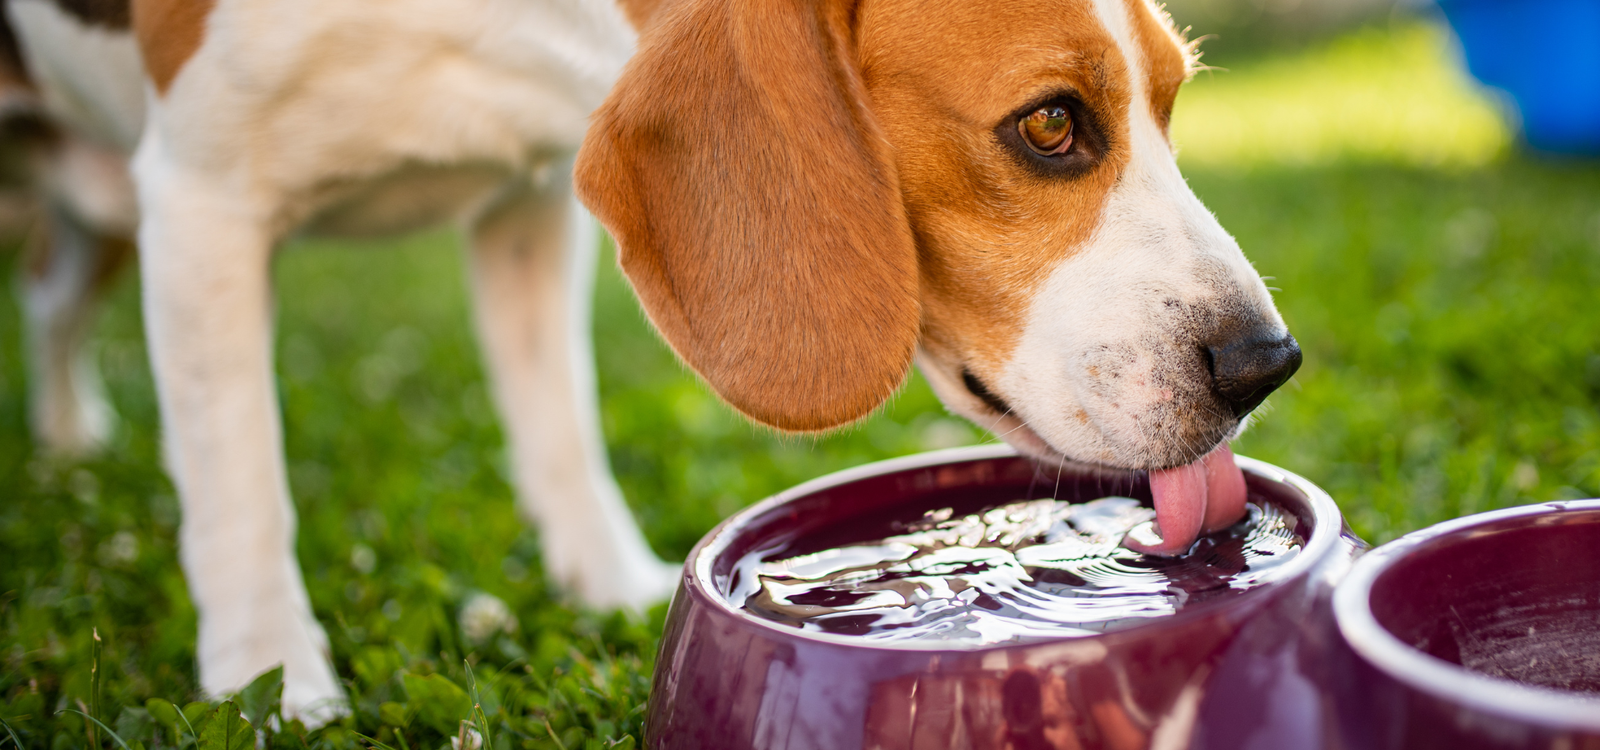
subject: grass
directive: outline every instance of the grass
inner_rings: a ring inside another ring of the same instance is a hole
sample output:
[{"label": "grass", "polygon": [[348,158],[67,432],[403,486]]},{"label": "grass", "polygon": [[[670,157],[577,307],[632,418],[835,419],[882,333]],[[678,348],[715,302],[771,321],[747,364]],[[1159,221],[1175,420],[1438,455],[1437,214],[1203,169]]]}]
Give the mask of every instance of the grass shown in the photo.
[{"label": "grass", "polygon": [[1241,60],[1236,74],[1228,57],[1203,54],[1202,63],[1218,66],[1218,70],[1202,70],[1182,95],[1173,130],[1186,166],[1228,168],[1261,164],[1320,166],[1356,161],[1448,168],[1479,167],[1501,159],[1508,150],[1510,135],[1496,103],[1477,90],[1455,58],[1459,55],[1446,28],[1428,24],[1366,27],[1296,56]]},{"label": "grass", "polygon": [[[193,665],[194,616],[176,560],[177,504],[158,460],[156,411],[140,332],[136,284],[120,285],[99,328],[99,356],[124,423],[112,448],[94,460],[64,464],[39,455],[27,436],[16,310],[0,304],[0,743],[42,749],[131,746],[222,747],[241,714],[278,746],[444,749],[471,718],[495,750],[636,746],[662,611],[645,620],[574,610],[541,580],[538,534],[518,523],[469,321],[459,257],[447,233],[371,245],[297,243],[279,258],[279,367],[291,476],[301,520],[298,549],[316,613],[329,630],[337,667],[355,702],[351,718],[313,733],[271,721],[271,679],[231,703],[198,704]],[[1493,109],[1450,69],[1442,34],[1406,24],[1360,32],[1317,48],[1201,78],[1181,97],[1176,127],[1189,180],[1276,288],[1281,309],[1306,351],[1306,365],[1237,449],[1296,470],[1332,491],[1360,535],[1375,542],[1460,514],[1546,499],[1600,495],[1600,317],[1592,311],[1600,270],[1600,168],[1518,158],[1498,122],[1431,131],[1463,101],[1469,120]],[[595,326],[612,464],[652,543],[663,556],[679,557],[724,514],[794,482],[869,460],[982,439],[976,431],[947,416],[918,379],[873,420],[824,439],[785,437],[745,425],[697,384],[656,340],[609,262],[601,274]],[[516,626],[486,635],[462,628],[460,610],[481,591],[509,603]],[[1237,146],[1223,130],[1259,119],[1277,123]],[[1307,87],[1359,93],[1376,76],[1382,94],[1308,98]],[[1381,148],[1363,140],[1361,122],[1382,123]],[[1395,82],[1414,79],[1441,90],[1413,92]],[[1294,140],[1303,122],[1315,147]],[[1394,111],[1431,111],[1426,117],[1390,117]]]}]

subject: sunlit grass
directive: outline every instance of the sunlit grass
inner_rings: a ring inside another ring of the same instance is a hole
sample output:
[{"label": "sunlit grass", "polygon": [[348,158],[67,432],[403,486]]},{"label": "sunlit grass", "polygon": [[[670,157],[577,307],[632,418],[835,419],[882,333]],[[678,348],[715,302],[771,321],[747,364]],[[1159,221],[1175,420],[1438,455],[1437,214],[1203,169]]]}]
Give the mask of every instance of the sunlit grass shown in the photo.
[{"label": "sunlit grass", "polygon": [[1180,92],[1171,127],[1182,165],[1205,167],[1272,165],[1308,166],[1355,161],[1431,166],[1466,167],[1484,165],[1504,155],[1512,139],[1500,106],[1461,68],[1449,30],[1432,22],[1410,21],[1392,28],[1370,28],[1297,53],[1228,70],[1202,71]]}]

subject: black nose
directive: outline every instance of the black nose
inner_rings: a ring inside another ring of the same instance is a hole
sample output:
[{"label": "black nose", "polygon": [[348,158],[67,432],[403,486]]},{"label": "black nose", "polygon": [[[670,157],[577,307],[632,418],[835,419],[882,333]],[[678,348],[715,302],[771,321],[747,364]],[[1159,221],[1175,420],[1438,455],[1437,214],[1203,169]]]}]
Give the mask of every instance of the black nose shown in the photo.
[{"label": "black nose", "polygon": [[1242,418],[1262,403],[1268,395],[1290,379],[1302,363],[1302,354],[1294,337],[1286,334],[1281,338],[1248,334],[1218,346],[1208,346],[1214,383],[1218,392],[1232,408],[1236,417]]}]

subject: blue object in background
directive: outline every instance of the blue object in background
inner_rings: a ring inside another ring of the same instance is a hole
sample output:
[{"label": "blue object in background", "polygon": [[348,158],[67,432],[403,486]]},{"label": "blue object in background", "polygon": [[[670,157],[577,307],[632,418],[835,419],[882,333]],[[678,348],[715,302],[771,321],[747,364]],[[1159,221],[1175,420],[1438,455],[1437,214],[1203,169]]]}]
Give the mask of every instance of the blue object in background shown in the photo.
[{"label": "blue object in background", "polygon": [[1508,92],[1521,114],[1525,139],[1536,150],[1559,153],[1600,155],[1600,0],[1436,0],[1462,43],[1469,71],[1482,83]]}]

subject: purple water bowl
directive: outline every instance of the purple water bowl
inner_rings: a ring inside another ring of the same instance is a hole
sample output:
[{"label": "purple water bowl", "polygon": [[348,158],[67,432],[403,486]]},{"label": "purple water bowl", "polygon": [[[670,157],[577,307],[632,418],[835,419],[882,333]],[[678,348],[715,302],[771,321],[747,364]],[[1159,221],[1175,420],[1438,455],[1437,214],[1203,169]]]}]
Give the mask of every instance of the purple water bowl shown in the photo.
[{"label": "purple water bowl", "polygon": [[1338,588],[1333,602],[1337,625],[1352,652],[1349,672],[1339,692],[1346,748],[1550,749],[1600,748],[1600,499],[1525,506],[1465,517],[1406,535],[1363,556]]},{"label": "purple water bowl", "polygon": [[847,541],[852,529],[937,508],[980,509],[1024,499],[1051,498],[1080,502],[1115,494],[1150,502],[1148,485],[1142,475],[1110,475],[1085,467],[1043,467],[1001,445],[927,453],[856,468],[806,483],[733,515],[698,544],[689,557],[662,639],[646,723],[646,746],[660,750],[779,749],[1031,750],[1035,748],[1311,748],[1336,746],[1339,710],[1329,697],[1336,682],[1348,677],[1331,611],[1332,589],[1365,545],[1346,529],[1333,499],[1308,481],[1263,462],[1238,458],[1253,502],[1276,504],[1295,518],[1305,546],[1266,584],[1228,597],[1196,604],[1127,628],[1090,636],[975,647],[913,641],[888,645],[854,636],[806,631],[753,616],[728,600],[734,566],[746,553],[800,540],[812,550]]}]

